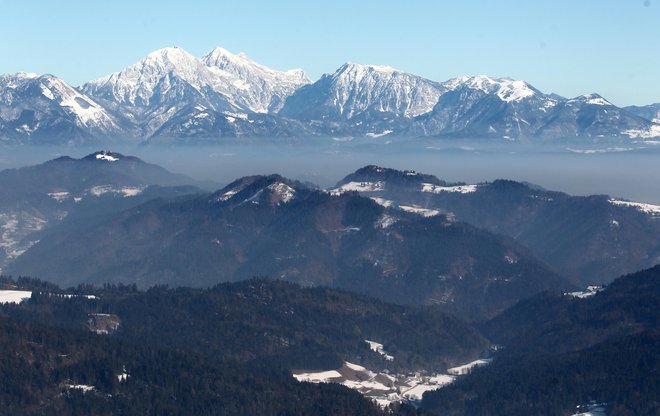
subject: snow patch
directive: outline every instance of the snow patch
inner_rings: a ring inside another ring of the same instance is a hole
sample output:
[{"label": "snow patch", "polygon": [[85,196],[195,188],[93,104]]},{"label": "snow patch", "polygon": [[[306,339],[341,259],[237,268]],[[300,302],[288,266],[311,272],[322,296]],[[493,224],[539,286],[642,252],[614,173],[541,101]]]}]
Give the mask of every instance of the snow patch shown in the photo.
[{"label": "snow patch", "polygon": [[403,211],[420,215],[424,217],[431,217],[436,216],[440,214],[440,211],[436,210],[428,209],[415,206],[400,205],[399,208]]},{"label": "snow patch", "polygon": [[656,205],[630,201],[611,199],[608,200],[612,205],[628,207],[633,207],[642,212],[651,216],[660,216],[660,206]]},{"label": "snow patch", "polygon": [[349,182],[340,186],[340,187],[330,190],[331,195],[339,195],[345,192],[353,191],[362,192],[378,192],[384,190],[384,182],[380,181],[375,182]]},{"label": "snow patch", "polygon": [[32,292],[30,291],[8,290],[0,290],[0,304],[13,303],[19,304],[31,298]]},{"label": "snow patch", "polygon": [[76,384],[67,384],[65,387],[68,389],[79,390],[85,393],[95,390],[95,387],[90,385]]},{"label": "snow patch", "polygon": [[397,222],[397,219],[391,216],[385,214],[381,216],[379,220],[376,221],[375,226],[377,228],[386,229],[388,228]]},{"label": "snow patch", "polygon": [[119,159],[115,157],[108,153],[99,153],[95,156],[97,160],[102,160],[111,162],[115,162],[119,160]]},{"label": "snow patch", "polygon": [[67,199],[69,195],[69,192],[63,191],[59,192],[54,192],[48,193],[49,196],[54,199],[58,202],[60,202],[60,203]]},{"label": "snow patch", "polygon": [[384,207],[391,207],[393,203],[393,201],[381,198],[376,197],[372,197],[369,199],[371,199],[378,204]]},{"label": "snow patch", "polygon": [[372,351],[376,352],[385,358],[385,360],[389,361],[393,361],[394,359],[395,358],[391,355],[387,354],[384,348],[383,344],[374,341],[366,340],[365,341],[369,346]]},{"label": "snow patch", "polygon": [[390,134],[394,132],[393,130],[386,130],[380,133],[367,133],[366,136],[372,138],[379,138]]},{"label": "snow patch", "polygon": [[476,192],[477,188],[477,185],[468,185],[446,186],[441,186],[428,183],[422,183],[422,192],[439,193],[444,192],[463,193],[463,194]]},{"label": "snow patch", "polygon": [[119,188],[109,185],[101,185],[90,188],[88,192],[93,196],[99,197],[105,194],[121,195],[124,197],[133,197],[138,195],[142,193],[145,188],[144,186],[136,187],[123,187]]},{"label": "snow patch", "polygon": [[451,368],[447,370],[448,373],[454,375],[468,375],[476,368],[488,365],[493,360],[489,359],[479,359],[463,365]]},{"label": "snow patch", "polygon": [[277,182],[267,186],[279,199],[278,203],[287,203],[291,201],[295,198],[296,192],[295,190],[286,184],[281,182]]},{"label": "snow patch", "polygon": [[623,134],[635,139],[647,139],[656,138],[660,137],[660,122],[652,125],[646,129],[632,129],[624,131],[623,130]]},{"label": "snow patch", "polygon": [[595,294],[604,290],[602,286],[595,285],[591,285],[586,288],[586,290],[573,292],[567,292],[563,295],[581,299],[583,299],[591,297],[595,295]]}]

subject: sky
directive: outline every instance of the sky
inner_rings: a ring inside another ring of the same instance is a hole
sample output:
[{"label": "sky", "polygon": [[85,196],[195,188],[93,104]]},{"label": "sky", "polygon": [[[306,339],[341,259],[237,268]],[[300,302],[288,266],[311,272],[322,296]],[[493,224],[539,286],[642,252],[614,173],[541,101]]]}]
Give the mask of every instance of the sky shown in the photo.
[{"label": "sky", "polygon": [[596,91],[618,106],[660,103],[660,0],[460,0],[448,1],[338,0],[321,2],[306,0],[254,1],[189,1],[0,0],[0,73],[25,72],[51,73],[74,85],[115,72],[138,61],[152,51],[166,46],[179,46],[200,58],[217,45],[236,53],[245,52],[256,61],[276,69],[302,68],[314,80],[348,62],[387,65],[437,81],[443,81],[461,75],[485,75],[523,79],[545,93],[555,92],[568,98]]}]

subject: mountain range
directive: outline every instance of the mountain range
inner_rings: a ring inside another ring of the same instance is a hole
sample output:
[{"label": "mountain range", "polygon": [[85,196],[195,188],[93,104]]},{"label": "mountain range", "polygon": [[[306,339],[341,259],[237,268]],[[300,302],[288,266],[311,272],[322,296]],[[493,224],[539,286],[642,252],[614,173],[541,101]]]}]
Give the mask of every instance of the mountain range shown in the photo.
[{"label": "mountain range", "polygon": [[554,94],[545,94],[524,81],[484,76],[463,76],[443,82],[437,82],[385,66],[347,63],[313,83],[301,70],[277,71],[256,63],[245,54],[235,54],[217,47],[200,59],[177,47],[169,47],[152,52],[139,62],[120,71],[75,87],[51,75],[21,73],[0,75],[0,138],[7,143],[47,144],[170,143],[214,142],[224,137],[307,137],[314,136],[347,137],[459,137],[527,141],[598,139],[644,140],[660,136],[658,105],[618,108],[596,93],[568,99]]}]

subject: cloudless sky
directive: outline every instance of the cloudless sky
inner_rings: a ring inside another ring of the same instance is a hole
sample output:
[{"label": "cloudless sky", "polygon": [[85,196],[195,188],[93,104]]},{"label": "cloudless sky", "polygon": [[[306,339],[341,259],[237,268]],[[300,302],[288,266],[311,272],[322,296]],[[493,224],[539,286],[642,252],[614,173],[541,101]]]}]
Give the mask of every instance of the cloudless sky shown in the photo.
[{"label": "cloudless sky", "polygon": [[660,0],[469,0],[439,1],[343,0],[326,1],[296,0],[263,1],[249,0],[235,1],[41,0],[0,0],[0,73],[23,71],[53,74],[74,85],[120,70],[159,48],[177,45],[200,57],[217,45],[236,53],[243,51],[258,62],[276,69],[303,68],[312,79],[333,71],[346,61],[387,65],[438,81],[462,75],[506,76],[527,81],[542,91],[571,97],[596,91],[619,106],[660,102]]}]

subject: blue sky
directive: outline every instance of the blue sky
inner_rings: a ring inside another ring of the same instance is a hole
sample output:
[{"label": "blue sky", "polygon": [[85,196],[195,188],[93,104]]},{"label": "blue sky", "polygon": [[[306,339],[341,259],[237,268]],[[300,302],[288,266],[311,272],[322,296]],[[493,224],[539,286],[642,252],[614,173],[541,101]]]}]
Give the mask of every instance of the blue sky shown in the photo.
[{"label": "blue sky", "polygon": [[277,69],[303,68],[312,79],[333,71],[345,61],[388,65],[438,81],[461,75],[485,74],[523,79],[545,92],[555,92],[568,97],[596,91],[618,105],[660,103],[660,0],[547,0],[381,1],[340,0],[319,2],[298,0],[262,1],[186,1],[0,0],[0,73],[23,71],[54,74],[75,85],[116,71],[137,61],[150,52],[161,47],[177,45],[200,57],[217,45],[237,53],[243,51],[258,62]]}]

